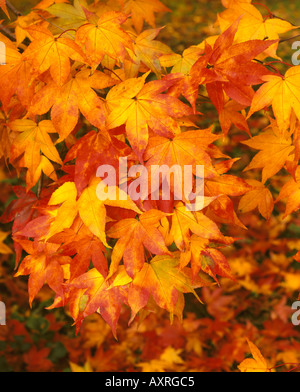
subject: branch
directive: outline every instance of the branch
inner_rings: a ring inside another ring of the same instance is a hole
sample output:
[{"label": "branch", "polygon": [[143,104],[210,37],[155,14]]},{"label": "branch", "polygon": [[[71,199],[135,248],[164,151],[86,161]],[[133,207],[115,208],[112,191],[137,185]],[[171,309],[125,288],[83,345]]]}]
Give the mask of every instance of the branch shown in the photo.
[{"label": "branch", "polygon": [[16,37],[14,33],[13,33],[6,27],[1,24],[0,25],[0,31],[6,36],[10,39],[14,41],[16,41]]},{"label": "branch", "polygon": [[43,178],[44,180],[43,172],[41,172],[41,175],[38,181],[37,192],[37,198],[40,199],[41,192],[43,187]]},{"label": "branch", "polygon": [[295,24],[281,17],[274,14],[272,14],[272,17],[275,18],[282,20],[289,23],[293,26],[297,26]]},{"label": "branch", "polygon": [[23,15],[20,11],[15,8],[16,7],[9,2],[11,1],[6,0],[6,4],[9,9],[18,17],[18,16],[22,16]]},{"label": "branch", "polygon": [[285,42],[293,39],[298,38],[300,37],[300,34],[298,34],[298,35],[284,39],[280,40],[279,43]]}]

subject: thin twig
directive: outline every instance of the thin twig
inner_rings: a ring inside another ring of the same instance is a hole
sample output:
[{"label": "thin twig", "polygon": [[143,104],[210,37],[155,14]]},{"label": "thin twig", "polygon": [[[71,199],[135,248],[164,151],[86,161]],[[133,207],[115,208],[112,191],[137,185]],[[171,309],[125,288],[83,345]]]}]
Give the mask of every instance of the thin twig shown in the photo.
[{"label": "thin twig", "polygon": [[297,26],[295,24],[281,17],[274,14],[272,14],[272,18],[276,18],[284,21],[289,23],[293,26]]},{"label": "thin twig", "polygon": [[120,75],[118,75],[112,70],[106,67],[103,67],[103,70],[106,70],[112,73],[122,82],[122,79],[118,76]]},{"label": "thin twig", "polygon": [[261,3],[260,3],[255,2],[251,4],[256,5],[258,5],[265,8],[267,11],[269,15],[268,15],[269,17],[273,15],[269,8],[265,5]]},{"label": "thin twig", "polygon": [[22,16],[23,14],[17,9],[16,9],[14,5],[9,2],[11,1],[6,0],[6,4],[9,10],[10,9],[18,18],[18,16]]},{"label": "thin twig", "polygon": [[296,39],[294,38],[299,38],[300,36],[300,34],[298,34],[298,35],[284,39],[280,40],[279,43],[285,42],[291,40]]},{"label": "thin twig", "polygon": [[[38,14],[41,18],[49,23],[55,27],[63,31],[63,32],[67,31],[65,30],[61,27],[57,25],[48,19],[43,16],[39,13]],[[73,36],[67,32],[68,35],[73,38]]]},{"label": "thin twig", "polygon": [[277,68],[268,63],[264,63],[263,61],[256,59],[253,60],[267,67],[269,67],[273,70],[279,75],[282,77],[283,77],[283,76]]},{"label": "thin twig", "polygon": [[13,33],[6,27],[1,24],[0,25],[0,31],[6,36],[10,39],[14,41],[16,41],[16,37],[14,33]]},{"label": "thin twig", "polygon": [[43,172],[42,172],[40,177],[38,181],[37,192],[37,198],[40,199],[40,197],[43,185],[43,178],[44,180]]},{"label": "thin twig", "polygon": [[294,66],[290,64],[282,61],[276,60],[272,61],[269,62],[264,64],[265,66],[269,66],[273,63],[283,64],[289,66],[289,67],[293,67]]}]

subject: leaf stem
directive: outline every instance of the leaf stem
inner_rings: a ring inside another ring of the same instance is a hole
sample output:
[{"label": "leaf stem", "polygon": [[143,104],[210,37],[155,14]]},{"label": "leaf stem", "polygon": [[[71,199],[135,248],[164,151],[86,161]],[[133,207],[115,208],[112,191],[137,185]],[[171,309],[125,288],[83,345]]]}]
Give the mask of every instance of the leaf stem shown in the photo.
[{"label": "leaf stem", "polygon": [[74,29],[71,28],[63,31],[62,32],[57,38],[59,38],[65,33],[71,31],[75,31],[75,32],[78,30]]},{"label": "leaf stem", "polygon": [[267,11],[269,15],[268,16],[268,17],[272,17],[273,15],[269,8],[265,5],[261,3],[259,3],[255,2],[251,4],[256,5],[258,5],[264,7]]},{"label": "leaf stem", "polygon": [[256,59],[253,60],[265,66],[268,66],[269,67],[276,72],[279,76],[283,77],[283,76],[279,70],[275,67],[269,64],[267,64],[260,60]]},{"label": "leaf stem", "polygon": [[297,366],[289,370],[289,372],[295,369],[300,366],[300,363],[284,363],[277,365],[267,369],[269,369],[269,370],[273,369],[287,365],[297,365]]},{"label": "leaf stem", "polygon": [[273,60],[275,61],[270,61],[270,62],[263,64],[266,66],[268,66],[273,63],[278,63],[286,65],[290,67],[292,67],[294,66],[290,64],[279,60]]},{"label": "leaf stem", "polygon": [[118,76],[120,75],[118,75],[112,70],[106,67],[103,67],[103,70],[106,70],[112,73],[122,82],[122,79]]}]

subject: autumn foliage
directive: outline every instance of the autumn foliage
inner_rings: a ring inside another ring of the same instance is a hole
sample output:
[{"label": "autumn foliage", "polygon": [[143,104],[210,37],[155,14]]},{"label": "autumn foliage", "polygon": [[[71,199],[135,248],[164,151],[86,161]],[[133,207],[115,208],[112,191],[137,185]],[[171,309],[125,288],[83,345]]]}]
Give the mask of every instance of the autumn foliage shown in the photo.
[{"label": "autumn foliage", "polygon": [[[127,360],[127,370],[232,370],[233,362],[227,356],[234,355],[241,371],[272,371],[277,361],[296,363],[300,360],[296,354],[280,355],[270,352],[271,364],[267,362],[253,342],[260,335],[254,321],[243,327],[242,318],[230,330],[229,320],[236,318],[248,309],[260,309],[259,300],[240,290],[268,296],[279,288],[278,297],[269,301],[278,330],[270,321],[262,335],[264,347],[271,346],[281,328],[288,331],[281,349],[291,353],[300,343],[295,330],[288,320],[290,312],[285,300],[296,301],[300,286],[299,273],[290,266],[300,261],[300,241],[283,237],[290,224],[299,224],[295,213],[300,207],[300,67],[287,64],[279,58],[280,35],[299,28],[249,0],[222,0],[224,10],[216,16],[219,33],[188,47],[179,55],[158,38],[163,28],[155,26],[156,14],[172,11],[158,0],[115,0],[87,2],[83,0],[42,0],[28,15],[18,15],[14,22],[1,22],[0,37],[6,48],[6,64],[0,66],[0,158],[18,179],[13,188],[14,196],[1,217],[2,224],[11,225],[16,271],[10,285],[21,276],[28,276],[28,292],[30,308],[46,284],[51,290],[54,299],[48,309],[64,308],[71,317],[79,334],[99,323],[112,348],[120,335],[133,342],[126,349],[134,356],[141,340],[148,336],[154,343],[160,340],[154,325],[159,319],[166,341],[157,351],[149,346],[141,355],[138,367],[120,348],[110,351],[110,364],[105,365],[101,336],[96,339],[97,355],[104,367],[98,369],[97,360],[89,354],[84,357],[85,370],[119,370],[117,363]],[[98,166],[111,165],[117,172],[117,183],[130,187],[138,175],[121,177],[119,170],[120,158],[127,158],[129,168],[141,164],[147,171],[150,184],[153,165],[192,166],[195,187],[197,165],[204,165],[204,202],[202,210],[189,210],[190,199],[177,200],[172,183],[170,200],[146,198],[132,200],[121,187],[108,187],[108,192],[115,192],[116,199],[99,200],[96,187],[106,178],[97,176]],[[48,348],[26,354],[27,371],[44,364],[42,370],[50,370]],[[210,338],[221,351],[212,353],[211,363],[204,358],[203,350]],[[78,370],[79,355],[66,338],[63,343],[70,347],[72,370]],[[9,233],[0,231],[0,254],[11,254],[13,249],[3,242]],[[206,318],[195,319],[190,310],[207,306]],[[6,2],[0,0],[0,8],[9,16]],[[216,112],[213,120],[207,113],[207,104]],[[134,323],[141,325],[142,332],[132,332]],[[203,335],[201,344],[195,333],[199,327]],[[53,317],[48,315],[50,326],[56,334]],[[246,352],[252,352],[253,359],[243,359]],[[267,254],[266,264],[260,263]],[[21,328],[16,321],[14,328]]]}]

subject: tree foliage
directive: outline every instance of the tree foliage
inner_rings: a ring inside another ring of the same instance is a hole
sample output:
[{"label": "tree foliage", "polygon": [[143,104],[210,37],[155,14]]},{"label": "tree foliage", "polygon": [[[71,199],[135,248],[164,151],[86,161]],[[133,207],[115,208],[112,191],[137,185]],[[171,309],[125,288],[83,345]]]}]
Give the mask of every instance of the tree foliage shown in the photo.
[{"label": "tree foliage", "polygon": [[[11,222],[17,270],[16,276],[27,275],[30,307],[45,284],[53,291],[54,300],[49,309],[66,307],[79,331],[85,318],[95,313],[99,313],[117,338],[118,322],[124,306],[130,310],[129,325],[138,317],[141,321],[151,312],[168,311],[171,321],[182,320],[187,294],[193,294],[199,302],[209,300],[230,279],[235,285],[240,275],[244,276],[242,260],[239,268],[233,268],[227,256],[245,229],[254,230],[251,219],[242,220],[241,216],[257,209],[262,217],[254,223],[266,221],[271,226],[275,207],[286,201],[283,217],[287,218],[300,208],[299,188],[300,66],[285,64],[278,55],[279,35],[299,28],[272,14],[269,8],[263,16],[258,6],[244,0],[221,1],[226,10],[218,15],[219,33],[189,47],[179,54],[157,39],[161,30],[155,23],[155,14],[171,11],[158,0],[112,0],[88,3],[77,0],[72,4],[64,0],[43,0],[27,15],[17,15],[13,33],[2,21],[0,39],[6,45],[6,65],[0,65],[0,135],[1,139],[0,156],[19,176],[19,183],[14,186],[15,196],[1,217],[3,223]],[[129,167],[142,164],[147,171],[147,185],[151,183],[153,165],[192,166],[194,188],[196,184],[196,165],[204,165],[204,205],[199,211],[189,210],[190,200],[183,195],[179,201],[173,184],[169,200],[162,199],[163,180],[159,183],[160,196],[158,200],[146,196],[133,201],[123,190],[124,184],[129,188],[138,177],[118,173],[120,158],[127,159]],[[107,193],[115,193],[116,199],[99,200],[96,187],[104,183],[105,175],[97,176],[97,167],[110,164],[117,171],[117,187],[108,186]],[[258,368],[271,369],[252,342],[248,343],[254,359],[246,359],[239,367],[243,372]],[[210,123],[205,113],[207,104],[213,105],[218,120]],[[5,254],[12,251],[3,241],[8,233],[0,233],[0,252]],[[251,119],[256,116],[264,125],[258,132],[251,129]],[[239,138],[238,154],[226,147],[236,143],[236,134]],[[246,150],[252,154],[249,162],[244,162],[242,153]],[[254,289],[259,291],[265,282],[263,277]],[[254,283],[245,279],[243,285],[253,288]],[[8,15],[5,1],[0,2],[0,7]],[[168,351],[163,360],[178,355]]]}]

